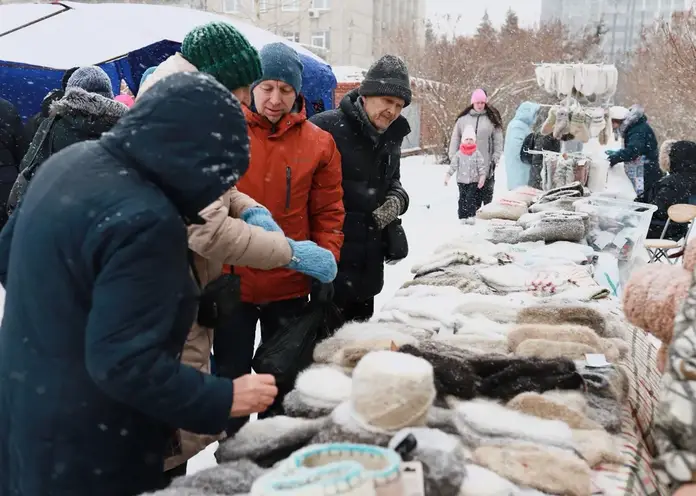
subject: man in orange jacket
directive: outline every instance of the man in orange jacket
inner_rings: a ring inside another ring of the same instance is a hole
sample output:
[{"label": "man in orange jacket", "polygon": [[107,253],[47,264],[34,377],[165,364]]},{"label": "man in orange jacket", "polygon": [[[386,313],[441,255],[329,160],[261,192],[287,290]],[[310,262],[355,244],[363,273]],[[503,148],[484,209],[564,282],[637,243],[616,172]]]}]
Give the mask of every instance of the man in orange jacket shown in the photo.
[{"label": "man in orange jacket", "polygon": [[[273,217],[267,219],[270,229],[274,228],[274,219],[287,237],[296,241],[310,240],[333,253],[337,261],[344,240],[342,231],[345,214],[343,202],[341,159],[332,136],[307,120],[301,89],[303,68],[298,53],[284,43],[266,45],[260,52],[263,77],[252,86],[253,103],[250,108],[244,108],[249,130],[251,159],[249,169],[237,184],[238,189],[266,207]],[[313,295],[323,294],[328,298],[329,288],[304,274],[284,268],[264,271],[236,266],[233,271],[241,277],[242,302],[235,315],[216,331],[214,346],[217,374],[234,379],[251,371],[257,322],[260,321],[262,342],[268,340],[286,323],[301,314],[313,289]],[[233,434],[246,420],[232,419],[227,434]],[[263,225],[263,220],[247,219],[252,224]],[[278,394],[277,403],[282,402],[282,394]]]}]

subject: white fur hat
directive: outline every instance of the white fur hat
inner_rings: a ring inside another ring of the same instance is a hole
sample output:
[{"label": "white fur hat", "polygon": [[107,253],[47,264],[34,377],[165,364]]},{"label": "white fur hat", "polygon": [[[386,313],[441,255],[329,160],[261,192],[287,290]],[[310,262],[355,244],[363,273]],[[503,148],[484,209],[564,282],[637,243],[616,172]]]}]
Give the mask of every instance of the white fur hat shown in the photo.
[{"label": "white fur hat", "polygon": [[627,117],[629,113],[629,109],[622,106],[614,106],[609,109],[609,115],[610,119],[614,120],[618,120],[622,121]]},{"label": "white fur hat", "polygon": [[407,427],[425,425],[428,414],[436,395],[434,380],[434,373],[432,365],[424,359],[410,355],[391,351],[375,351],[368,354],[360,360],[353,372],[351,403],[354,412],[360,419],[371,427],[392,432]]},{"label": "white fur hat", "polygon": [[464,142],[464,140],[469,139],[476,140],[476,133],[475,129],[471,126],[467,125],[464,129],[462,133],[461,140],[461,142]]}]

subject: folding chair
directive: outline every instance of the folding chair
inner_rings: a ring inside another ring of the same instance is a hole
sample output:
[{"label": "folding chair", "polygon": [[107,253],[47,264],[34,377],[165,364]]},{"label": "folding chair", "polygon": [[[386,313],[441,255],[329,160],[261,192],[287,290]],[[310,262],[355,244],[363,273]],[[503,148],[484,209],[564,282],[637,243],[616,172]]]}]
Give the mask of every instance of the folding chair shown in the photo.
[{"label": "folding chair", "polygon": [[[696,218],[696,205],[688,204],[675,204],[668,208],[668,219],[659,239],[648,239],[643,243],[649,253],[650,259],[648,263],[652,263],[665,261],[670,264],[676,264],[682,258],[685,246],[688,240]],[[680,242],[664,239],[664,237],[671,222],[679,223],[683,224],[688,223],[689,227],[685,238]],[[678,250],[671,254],[670,250]]]}]

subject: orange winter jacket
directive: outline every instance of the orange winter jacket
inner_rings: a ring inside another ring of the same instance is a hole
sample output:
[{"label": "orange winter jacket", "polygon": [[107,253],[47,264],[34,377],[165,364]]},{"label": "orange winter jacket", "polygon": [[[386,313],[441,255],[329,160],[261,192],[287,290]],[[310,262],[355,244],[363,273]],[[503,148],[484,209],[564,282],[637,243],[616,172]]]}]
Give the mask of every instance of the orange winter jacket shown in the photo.
[{"label": "orange winter jacket", "polygon": [[[310,240],[331,251],[338,260],[343,242],[342,230],[345,216],[343,200],[341,158],[332,136],[308,121],[303,105],[300,112],[287,114],[274,126],[264,117],[245,107],[244,111],[248,124],[251,160],[247,171],[237,184],[238,190],[248,195],[268,209],[287,237],[296,240]],[[310,278],[298,272],[285,269],[263,270],[235,267],[233,271],[241,277],[242,301],[259,304],[309,295],[311,285]]]}]

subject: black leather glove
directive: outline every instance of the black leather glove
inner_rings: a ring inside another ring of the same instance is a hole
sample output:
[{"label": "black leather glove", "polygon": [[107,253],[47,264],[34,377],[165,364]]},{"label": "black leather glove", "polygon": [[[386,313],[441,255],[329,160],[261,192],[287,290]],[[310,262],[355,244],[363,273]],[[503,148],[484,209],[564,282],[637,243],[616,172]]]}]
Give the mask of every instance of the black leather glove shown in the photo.
[{"label": "black leather glove", "polygon": [[334,288],[333,283],[322,283],[317,280],[312,280],[312,286],[310,296],[311,301],[323,303],[327,303],[332,301],[334,297]]}]

